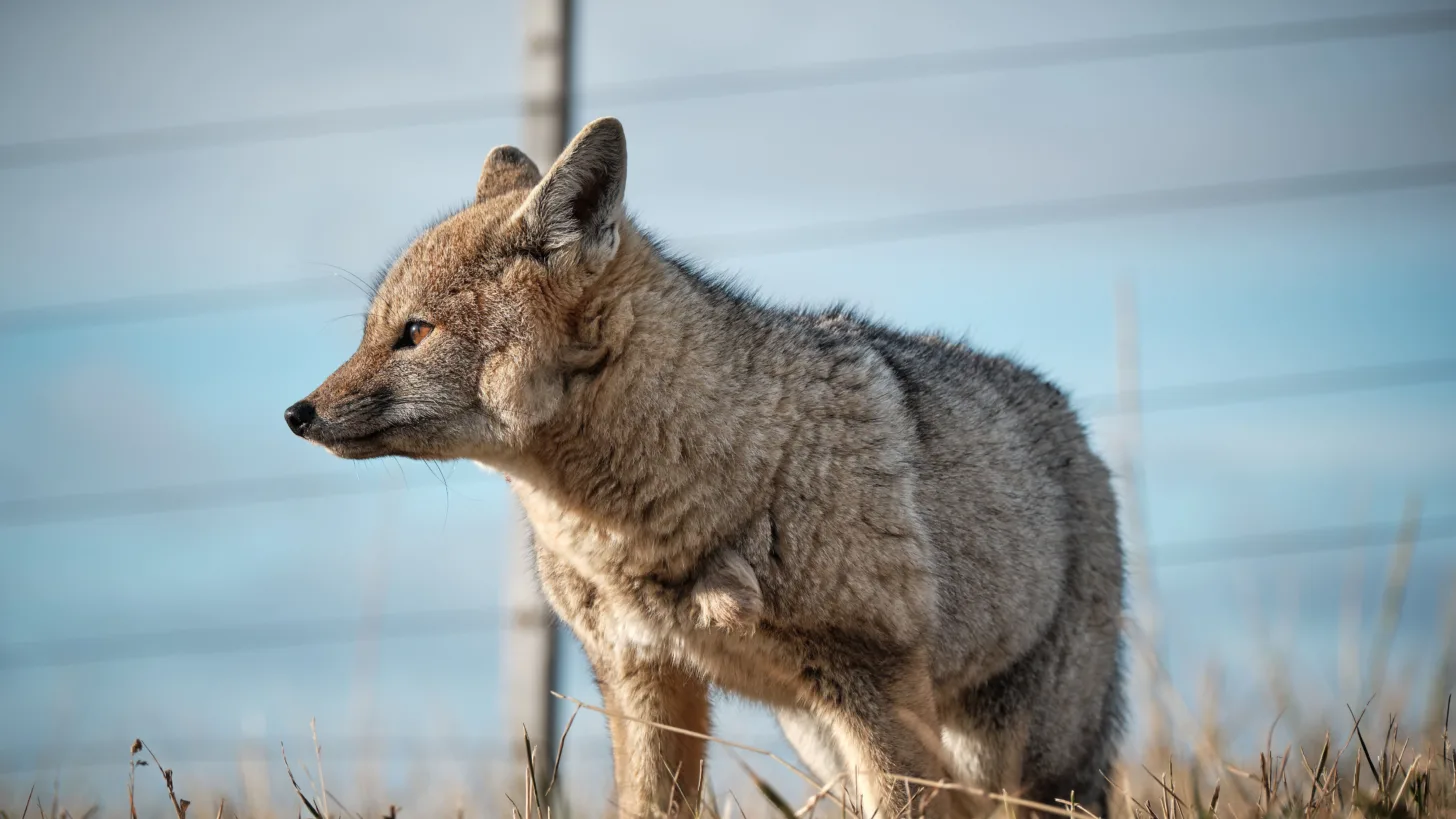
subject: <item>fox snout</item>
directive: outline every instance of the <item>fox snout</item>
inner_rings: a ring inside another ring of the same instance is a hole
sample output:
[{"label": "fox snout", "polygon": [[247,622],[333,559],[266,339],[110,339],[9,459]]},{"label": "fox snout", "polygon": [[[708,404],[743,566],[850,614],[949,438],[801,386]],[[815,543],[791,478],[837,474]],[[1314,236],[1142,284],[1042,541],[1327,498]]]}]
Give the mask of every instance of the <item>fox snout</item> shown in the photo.
[{"label": "fox snout", "polygon": [[288,407],[283,413],[285,422],[292,433],[305,441],[323,446],[335,455],[348,458],[366,458],[395,453],[388,445],[391,431],[399,433],[395,426],[386,421],[388,393],[380,390],[363,399],[348,396],[341,400],[316,392]]},{"label": "fox snout", "polygon": [[286,409],[284,413],[285,422],[293,433],[301,437],[307,437],[310,428],[317,419],[317,412],[314,404],[305,399],[297,402]]},{"label": "fox snout", "polygon": [[393,397],[392,391],[380,388],[372,390],[365,394],[348,393],[341,396],[331,394],[321,388],[288,407],[284,412],[284,420],[291,431],[300,438],[327,446],[376,436],[391,426],[386,420]]}]

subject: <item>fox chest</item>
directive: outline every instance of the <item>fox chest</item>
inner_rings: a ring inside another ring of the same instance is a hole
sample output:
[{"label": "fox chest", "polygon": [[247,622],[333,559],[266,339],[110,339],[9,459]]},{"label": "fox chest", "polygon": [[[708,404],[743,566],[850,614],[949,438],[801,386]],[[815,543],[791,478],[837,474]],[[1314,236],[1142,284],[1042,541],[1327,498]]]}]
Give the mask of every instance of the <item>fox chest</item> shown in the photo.
[{"label": "fox chest", "polygon": [[801,665],[792,647],[767,628],[728,628],[705,622],[692,585],[613,575],[586,575],[547,551],[538,553],[543,587],[557,612],[585,646],[590,657],[606,659],[623,655],[667,662],[694,671],[718,688],[772,703],[790,703],[796,699]]},{"label": "fox chest", "polygon": [[633,595],[617,595],[604,592],[593,636],[607,652],[631,651],[641,656],[660,658],[694,671],[719,688],[762,701],[789,704],[796,700],[801,681],[799,674],[802,665],[792,647],[767,628],[727,628],[702,622],[699,611],[690,598],[670,614],[651,601],[645,603]]},{"label": "fox chest", "polygon": [[[532,524],[539,577],[551,605],[584,644],[590,656],[606,658],[626,652],[645,658],[659,658],[696,672],[720,688],[774,703],[792,700],[801,665],[792,646],[759,621],[760,607],[725,625],[720,604],[735,602],[734,590],[751,585],[754,597],[759,591],[746,564],[732,570],[733,559],[717,560],[686,544],[669,550],[654,542],[635,542],[618,532],[598,527],[529,495],[521,497]],[[682,556],[683,563],[654,557],[661,555]]]}]

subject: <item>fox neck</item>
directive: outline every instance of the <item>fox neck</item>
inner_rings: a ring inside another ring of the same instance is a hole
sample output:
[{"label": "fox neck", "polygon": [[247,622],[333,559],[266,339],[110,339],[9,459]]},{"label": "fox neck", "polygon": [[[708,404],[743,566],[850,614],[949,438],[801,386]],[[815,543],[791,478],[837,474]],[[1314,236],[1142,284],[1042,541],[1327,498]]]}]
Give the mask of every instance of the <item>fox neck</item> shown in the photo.
[{"label": "fox neck", "polygon": [[764,500],[766,481],[783,455],[789,429],[772,416],[785,391],[754,365],[767,330],[744,317],[751,309],[662,257],[653,246],[629,228],[616,261],[603,277],[613,289],[615,309],[630,312],[630,326],[598,373],[570,387],[561,417],[542,431],[529,457],[530,465],[513,484],[533,517],[531,506],[545,504],[557,515],[566,510],[609,532],[631,550],[647,544],[689,561],[740,531]]}]

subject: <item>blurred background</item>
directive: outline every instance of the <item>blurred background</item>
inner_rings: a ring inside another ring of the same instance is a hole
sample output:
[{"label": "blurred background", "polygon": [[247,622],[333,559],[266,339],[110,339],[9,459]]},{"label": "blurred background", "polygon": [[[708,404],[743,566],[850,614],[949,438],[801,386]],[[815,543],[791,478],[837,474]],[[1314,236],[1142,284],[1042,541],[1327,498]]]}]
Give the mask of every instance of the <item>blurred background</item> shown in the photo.
[{"label": "blurred background", "polygon": [[[631,147],[628,208],[672,245],[783,305],[847,301],[897,326],[939,330],[1032,364],[1070,391],[1120,482],[1132,576],[1134,719],[1129,748],[1190,741],[1179,720],[1217,723],[1229,742],[1259,743],[1280,712],[1289,731],[1381,694],[1393,709],[1420,714],[1453,687],[1451,600],[1456,549],[1456,4],[1383,0],[1080,3],[577,0],[573,13],[571,126],[608,114],[623,120]],[[188,790],[296,809],[277,746],[314,765],[309,720],[316,718],[331,790],[352,801],[502,816],[518,740],[502,609],[518,534],[505,482],[471,465],[339,461],[289,435],[280,413],[343,361],[357,343],[366,298],[358,288],[430,217],[467,199],[489,148],[521,141],[526,0],[216,4],[60,2],[0,4],[0,808],[18,809],[32,783],[122,811],[130,740],[143,737]],[[579,803],[605,804],[609,755],[601,718],[583,712],[567,745],[565,770]],[[718,710],[722,736],[789,754],[764,711],[729,699]],[[584,659],[567,637],[553,686],[598,703]],[[715,786],[745,781],[732,755],[718,751]],[[740,753],[787,792],[803,787]],[[150,777],[140,799],[166,798]]]}]

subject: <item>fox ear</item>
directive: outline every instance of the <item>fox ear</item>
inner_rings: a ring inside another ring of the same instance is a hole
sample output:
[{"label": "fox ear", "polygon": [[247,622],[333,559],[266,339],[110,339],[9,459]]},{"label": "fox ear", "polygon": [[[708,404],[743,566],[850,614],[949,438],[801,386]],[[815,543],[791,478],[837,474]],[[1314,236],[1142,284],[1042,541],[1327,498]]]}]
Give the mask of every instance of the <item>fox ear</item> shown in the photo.
[{"label": "fox ear", "polygon": [[511,146],[498,146],[489,153],[485,161],[476,189],[476,202],[483,202],[509,192],[534,187],[542,178],[536,165],[520,150]]},{"label": "fox ear", "polygon": [[622,214],[627,164],[625,135],[621,124],[614,118],[602,118],[589,123],[572,141],[518,211],[518,217],[547,253],[575,248],[582,263],[594,270],[600,270],[615,257],[620,240],[619,224]]}]

